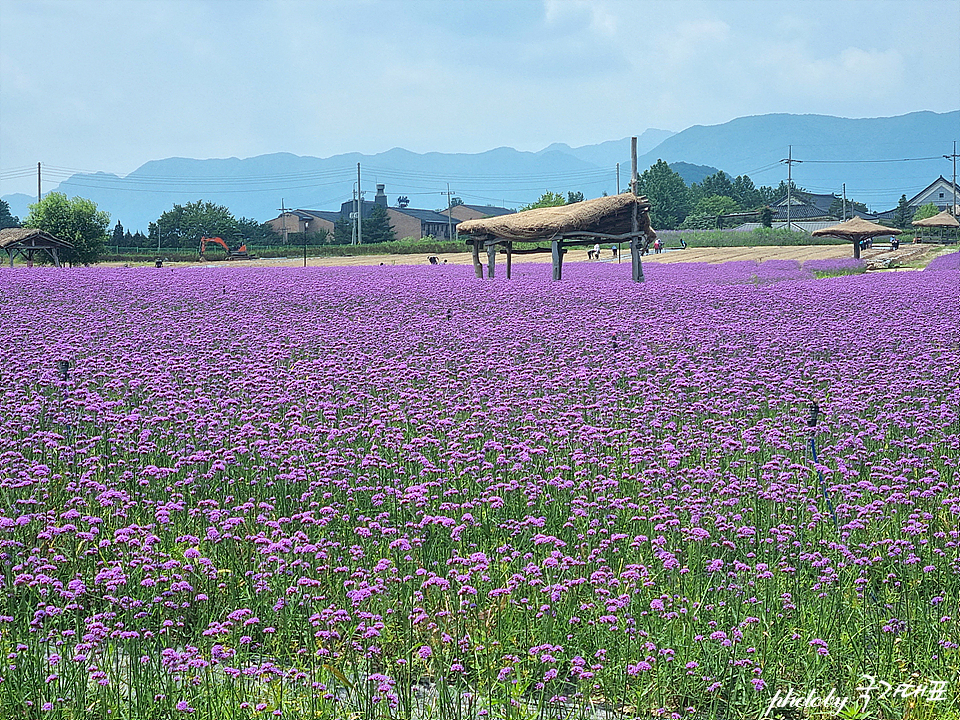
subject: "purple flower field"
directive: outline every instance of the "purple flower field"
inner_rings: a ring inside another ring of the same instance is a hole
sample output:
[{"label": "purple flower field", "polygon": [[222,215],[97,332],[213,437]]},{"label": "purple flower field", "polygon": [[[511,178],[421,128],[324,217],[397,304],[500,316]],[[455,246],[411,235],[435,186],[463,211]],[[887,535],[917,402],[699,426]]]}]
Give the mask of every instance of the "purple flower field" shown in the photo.
[{"label": "purple flower field", "polygon": [[[848,267],[803,267],[791,262],[645,265],[647,283],[630,283],[629,265],[570,263],[557,283],[545,265],[516,264],[513,280],[478,281],[469,266],[278,269],[37,269],[0,271],[0,460],[0,553],[6,590],[0,605],[0,718],[308,718],[761,717],[778,691],[859,694],[866,674],[902,690],[873,695],[863,717],[957,718],[960,683],[960,267],[953,253],[924,271],[813,277]],[[905,691],[946,680],[945,697]],[[816,427],[807,426],[813,401],[820,407]]]}]

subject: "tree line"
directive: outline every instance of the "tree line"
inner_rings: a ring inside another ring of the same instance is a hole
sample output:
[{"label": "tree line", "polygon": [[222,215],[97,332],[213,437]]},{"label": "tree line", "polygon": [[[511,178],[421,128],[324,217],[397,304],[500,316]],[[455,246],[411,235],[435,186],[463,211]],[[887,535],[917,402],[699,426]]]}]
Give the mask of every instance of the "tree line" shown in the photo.
[{"label": "tree line", "polygon": [[[176,204],[149,225],[148,234],[128,232],[118,220],[108,236],[109,214],[99,209],[93,201],[77,197],[69,199],[62,193],[53,192],[29,207],[29,214],[22,222],[22,226],[41,229],[71,242],[75,248],[66,254],[66,261],[75,264],[88,264],[97,261],[108,247],[120,248],[193,250],[199,248],[201,237],[221,237],[232,247],[248,244],[259,246],[280,245],[284,240],[269,223],[260,223],[250,218],[236,218],[227,207],[201,200],[183,205]],[[777,187],[755,185],[748,175],[731,177],[721,170],[690,186],[662,159],[638,176],[638,192],[651,200],[651,222],[657,229],[712,229],[720,226],[724,217],[739,213],[755,213],[762,224],[769,227],[773,222],[769,205],[787,194],[788,184],[782,180]],[[353,222],[344,216],[335,223],[333,232],[321,229],[304,233],[288,233],[286,241],[293,246],[346,245],[355,242]],[[369,216],[362,221],[364,244],[396,241],[396,233],[383,206],[375,205]],[[894,218],[894,225],[906,228],[910,222],[937,214],[937,208],[930,203],[915,212],[902,194]],[[546,191],[536,202],[523,206],[520,210],[567,205],[585,200],[583,193],[570,191],[565,194]],[[0,228],[21,226],[20,219],[12,215],[7,202],[0,199]],[[848,213],[867,212],[866,204],[847,199]],[[790,188],[792,195],[802,200],[811,193],[793,184]],[[839,217],[841,200],[836,199],[827,212]]]},{"label": "tree line", "polygon": [[[721,170],[705,178],[699,183],[686,184],[682,177],[663,160],[659,160],[638,176],[638,193],[648,197],[652,205],[650,216],[652,225],[658,229],[700,230],[721,228],[725,221],[731,224],[740,224],[748,218],[744,214],[753,213],[761,224],[767,227],[772,225],[773,213],[769,205],[787,196],[788,183],[782,180],[778,186],[756,186],[748,175],[732,177]],[[932,203],[915,210],[902,194],[893,220],[896,227],[905,228],[913,221],[934,215],[939,211]],[[582,193],[569,192],[565,195],[547,190],[536,202],[523,206],[520,210],[560,206],[584,200]],[[847,216],[870,212],[864,203],[848,198],[846,202]],[[809,201],[813,194],[791,182],[789,188],[792,196],[801,201]],[[834,217],[841,217],[843,210],[843,199],[835,198],[826,213]]]}]

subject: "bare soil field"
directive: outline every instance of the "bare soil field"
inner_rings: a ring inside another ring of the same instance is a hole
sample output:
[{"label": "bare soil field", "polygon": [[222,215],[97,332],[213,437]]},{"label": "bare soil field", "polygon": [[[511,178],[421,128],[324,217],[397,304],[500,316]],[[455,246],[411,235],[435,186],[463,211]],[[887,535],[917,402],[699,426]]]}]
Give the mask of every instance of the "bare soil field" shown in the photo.
[{"label": "bare soil field", "polygon": [[[690,248],[645,255],[642,261],[657,263],[699,262],[716,263],[737,261],[796,260],[800,262],[851,257],[852,251],[849,245],[812,245],[808,246],[778,246],[711,248]],[[905,245],[896,251],[880,248],[865,250],[862,256],[869,266],[885,266],[908,263],[912,266],[923,266],[943,248],[933,245]],[[431,254],[417,254],[378,255],[342,257],[308,258],[307,265],[313,267],[388,265],[428,265]],[[168,262],[170,267],[303,267],[303,257],[292,256],[285,258],[267,258],[225,261]],[[564,262],[617,262],[609,248],[604,248],[600,261],[588,260],[586,248],[571,248],[567,254]],[[459,265],[472,265],[471,252],[438,254],[441,263]],[[549,252],[541,255],[514,256],[513,263],[551,263]],[[618,260],[622,263],[630,263],[629,251],[625,249]],[[114,262],[103,265],[118,267],[128,263]]]}]

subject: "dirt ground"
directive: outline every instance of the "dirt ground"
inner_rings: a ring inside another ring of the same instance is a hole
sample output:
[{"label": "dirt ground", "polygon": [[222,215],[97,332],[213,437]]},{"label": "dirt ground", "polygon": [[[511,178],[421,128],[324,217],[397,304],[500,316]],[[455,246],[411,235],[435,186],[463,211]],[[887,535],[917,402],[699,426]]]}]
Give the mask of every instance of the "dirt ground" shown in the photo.
[{"label": "dirt ground", "polygon": [[[703,262],[712,263],[749,260],[760,262],[767,260],[795,260],[800,261],[847,258],[852,256],[850,245],[812,245],[808,246],[780,246],[713,248],[690,248],[645,255],[642,262],[649,263]],[[904,245],[897,251],[880,248],[865,250],[862,255],[868,266],[885,267],[896,265],[922,266],[940,252],[942,246],[926,245],[918,246]],[[358,266],[371,265],[428,265],[430,254],[401,254],[342,257],[307,258],[307,265],[313,267]],[[188,262],[170,262],[165,264],[171,267],[203,266],[208,267],[303,267],[303,257],[289,257],[226,261]],[[460,265],[472,265],[471,252],[438,254],[441,263]],[[551,263],[550,253],[514,256],[513,263]],[[566,254],[564,262],[599,262],[587,258],[587,248],[571,248]],[[600,262],[616,262],[610,249],[603,249]],[[630,263],[629,251],[624,249],[619,260],[623,263]],[[506,257],[500,255],[497,263],[503,266]],[[126,263],[104,263],[118,268]],[[484,253],[481,260],[487,260]]]}]

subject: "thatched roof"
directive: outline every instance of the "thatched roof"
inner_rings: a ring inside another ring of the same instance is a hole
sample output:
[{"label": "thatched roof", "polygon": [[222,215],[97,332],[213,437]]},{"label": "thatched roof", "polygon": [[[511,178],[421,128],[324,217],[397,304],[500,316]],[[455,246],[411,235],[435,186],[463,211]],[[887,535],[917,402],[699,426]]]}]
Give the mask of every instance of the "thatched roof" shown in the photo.
[{"label": "thatched roof", "polygon": [[837,237],[852,240],[859,240],[884,235],[897,235],[903,232],[898,229],[884,226],[867,221],[856,216],[852,219],[830,227],[817,230],[810,234],[816,237],[825,236]]},{"label": "thatched roof", "polygon": [[72,248],[72,243],[41,230],[33,228],[5,228],[0,231],[0,249],[27,242],[56,245],[58,246]]},{"label": "thatched roof", "polygon": [[953,216],[949,212],[945,210],[934,216],[912,222],[912,225],[923,227],[939,227],[956,228],[960,227],[960,222]]},{"label": "thatched roof", "polygon": [[648,212],[651,206],[646,197],[623,193],[618,195],[594,199],[557,207],[539,208],[508,215],[464,221],[458,224],[457,233],[478,236],[486,235],[509,240],[525,241],[548,240],[561,235],[569,235],[581,232],[620,235],[632,232],[633,207],[637,207],[639,229],[651,240],[657,236],[650,226]]}]

